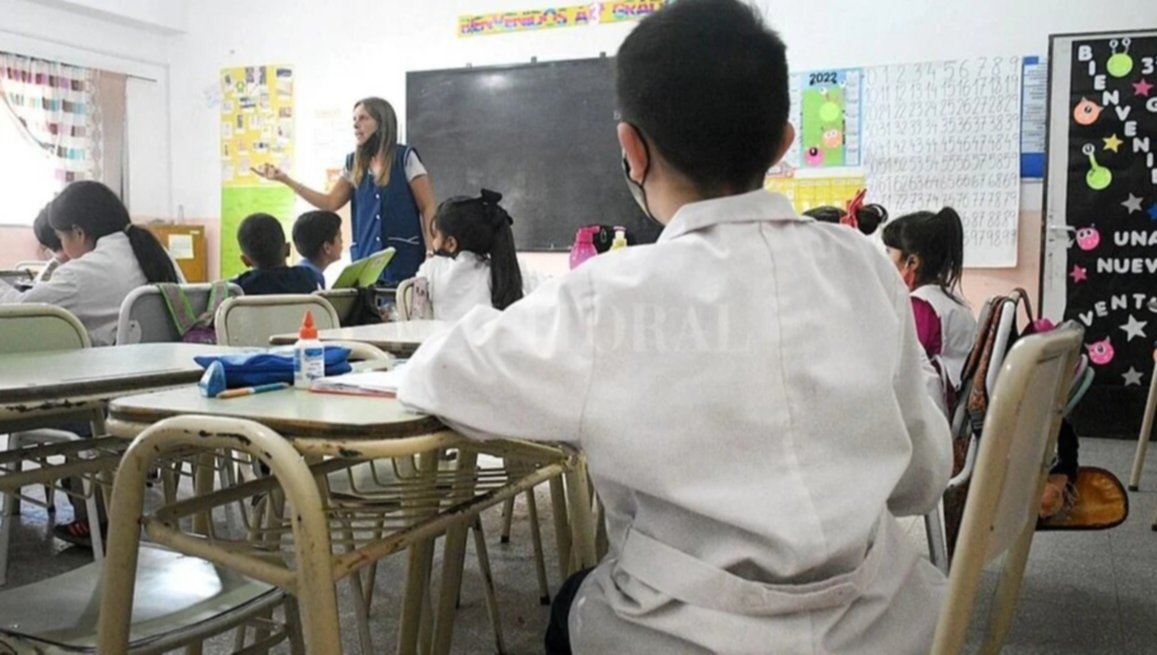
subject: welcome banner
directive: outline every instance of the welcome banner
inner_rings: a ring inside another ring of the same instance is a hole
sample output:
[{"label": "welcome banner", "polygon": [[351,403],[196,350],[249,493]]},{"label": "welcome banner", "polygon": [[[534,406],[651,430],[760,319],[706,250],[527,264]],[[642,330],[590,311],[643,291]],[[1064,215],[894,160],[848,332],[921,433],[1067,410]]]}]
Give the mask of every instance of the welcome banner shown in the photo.
[{"label": "welcome banner", "polygon": [[458,23],[458,37],[468,37],[530,31],[546,29],[637,21],[667,5],[672,0],[624,0],[617,2],[608,2],[478,14],[460,15]]}]

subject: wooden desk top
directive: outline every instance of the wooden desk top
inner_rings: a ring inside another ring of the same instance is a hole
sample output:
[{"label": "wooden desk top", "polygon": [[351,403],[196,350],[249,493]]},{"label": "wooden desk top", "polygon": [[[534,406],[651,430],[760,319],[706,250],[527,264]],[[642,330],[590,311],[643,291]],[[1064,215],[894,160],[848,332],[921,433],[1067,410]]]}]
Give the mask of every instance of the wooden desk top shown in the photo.
[{"label": "wooden desk top", "polygon": [[121,397],[110,403],[110,420],[139,424],[151,424],[173,416],[188,414],[222,416],[254,420],[286,436],[323,439],[394,439],[429,434],[445,428],[435,417],[407,412],[396,399],[389,398],[327,394],[291,389],[226,399],[216,399],[203,397],[195,385],[151,393]]},{"label": "wooden desk top", "polygon": [[90,399],[196,382],[203,370],[193,360],[193,356],[242,352],[248,349],[211,345],[176,343],[149,343],[109,347],[25,353],[0,354],[0,405],[9,406],[75,398]]}]

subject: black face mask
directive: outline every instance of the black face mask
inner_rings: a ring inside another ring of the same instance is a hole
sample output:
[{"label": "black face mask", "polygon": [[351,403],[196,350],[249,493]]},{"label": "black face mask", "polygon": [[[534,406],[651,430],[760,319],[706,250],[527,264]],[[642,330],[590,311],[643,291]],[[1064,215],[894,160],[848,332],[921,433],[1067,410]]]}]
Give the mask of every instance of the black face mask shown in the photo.
[{"label": "black face mask", "polygon": [[[648,203],[644,186],[646,175],[648,171],[643,172],[643,182],[637,182],[632,179],[630,175],[630,166],[625,154],[622,159],[622,166],[625,180],[632,196],[636,203],[650,221],[661,228],[665,226],[655,218],[649,209]],[[649,166],[650,159],[649,148],[638,129],[631,125],[632,129],[634,129],[639,136],[647,156]]]},{"label": "black face mask", "polygon": [[379,151],[381,143],[381,136],[380,131],[376,131],[358,148],[366,158],[371,158],[376,155]]}]

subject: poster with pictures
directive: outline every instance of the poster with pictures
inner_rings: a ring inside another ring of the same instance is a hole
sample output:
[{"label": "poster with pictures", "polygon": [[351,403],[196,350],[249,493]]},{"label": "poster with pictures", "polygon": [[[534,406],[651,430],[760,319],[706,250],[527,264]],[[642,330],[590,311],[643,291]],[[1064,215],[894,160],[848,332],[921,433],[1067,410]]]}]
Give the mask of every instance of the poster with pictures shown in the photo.
[{"label": "poster with pictures", "polygon": [[1157,37],[1108,37],[1075,41],[1072,52],[1071,91],[1067,108],[1069,165],[1066,174],[1066,221],[1073,235],[1068,245],[1066,292],[1066,319],[1078,319],[1085,327],[1085,349],[1100,386],[1148,387],[1153,370],[1153,350],[1157,332],[1157,314],[1149,304],[1157,299]]},{"label": "poster with pictures", "polygon": [[223,277],[231,277],[244,270],[236,237],[238,225],[249,213],[262,212],[272,214],[282,221],[288,234],[293,219],[294,193],[287,186],[265,180],[253,173],[253,168],[270,164],[287,171],[292,167],[294,144],[294,119],[293,70],[290,66],[264,65],[226,68],[220,72],[221,114],[220,120],[222,195],[221,273]]}]

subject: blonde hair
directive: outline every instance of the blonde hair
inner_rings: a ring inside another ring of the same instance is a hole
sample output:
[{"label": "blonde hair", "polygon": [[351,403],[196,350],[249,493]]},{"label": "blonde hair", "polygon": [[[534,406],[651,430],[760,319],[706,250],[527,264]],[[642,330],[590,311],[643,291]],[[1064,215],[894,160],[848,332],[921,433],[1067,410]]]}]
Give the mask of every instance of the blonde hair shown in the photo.
[{"label": "blonde hair", "polygon": [[376,97],[367,97],[355,103],[355,110],[360,105],[377,123],[377,151],[371,152],[361,144],[355,151],[352,173],[354,186],[360,185],[365,174],[369,171],[372,158],[379,154],[382,165],[381,170],[375,181],[378,187],[387,186],[390,178],[394,156],[397,147],[398,135],[397,117],[392,105],[384,99]]}]

